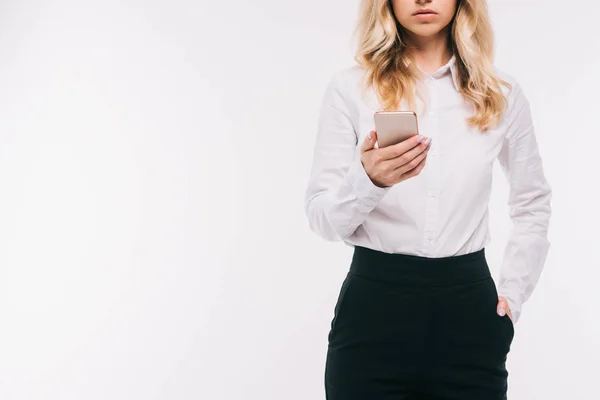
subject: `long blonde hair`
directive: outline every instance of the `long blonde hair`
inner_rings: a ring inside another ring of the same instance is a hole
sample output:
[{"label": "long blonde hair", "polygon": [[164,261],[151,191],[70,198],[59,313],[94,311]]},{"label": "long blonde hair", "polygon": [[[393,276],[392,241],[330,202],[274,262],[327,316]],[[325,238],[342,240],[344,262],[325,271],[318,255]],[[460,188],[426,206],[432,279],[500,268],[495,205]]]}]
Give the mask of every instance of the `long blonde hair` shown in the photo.
[{"label": "long blonde hair", "polygon": [[[457,79],[459,91],[465,100],[474,106],[476,112],[467,119],[468,125],[477,126],[483,133],[498,123],[506,109],[507,102],[500,85],[504,85],[510,89],[511,85],[495,75],[493,64],[494,37],[488,13],[486,0],[458,0],[456,13],[450,25],[449,34],[449,48],[456,57]],[[359,21],[355,33],[358,37],[358,47],[355,58],[358,63],[365,71],[365,88],[373,87],[385,110],[398,109],[402,99],[406,99],[411,109],[415,110],[415,96],[416,82],[421,76],[411,57],[403,40],[404,29],[398,22],[393,11],[391,0],[361,0]]]}]

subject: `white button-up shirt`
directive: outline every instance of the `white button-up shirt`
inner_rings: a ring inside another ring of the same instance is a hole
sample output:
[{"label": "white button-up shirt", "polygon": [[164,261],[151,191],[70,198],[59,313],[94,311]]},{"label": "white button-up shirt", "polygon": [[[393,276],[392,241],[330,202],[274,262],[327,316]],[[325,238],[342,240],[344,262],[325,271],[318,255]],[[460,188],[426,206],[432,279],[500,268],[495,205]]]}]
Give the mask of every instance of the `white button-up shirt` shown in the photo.
[{"label": "white button-up shirt", "polygon": [[360,160],[360,146],[369,132],[375,129],[373,114],[381,107],[372,89],[361,96],[363,70],[357,66],[346,68],[334,75],[326,89],[321,107],[312,168],[305,198],[305,209],[311,229],[326,240],[342,241],[351,246],[358,245],[389,253],[399,253],[431,257],[446,257],[474,252],[485,247],[490,240],[488,204],[491,192],[493,163],[497,159],[509,183],[509,206],[513,227],[505,250],[498,283],[498,292],[507,298],[515,323],[519,317],[522,305],[531,294],[541,273],[550,244],[547,237],[551,208],[550,202],[552,193],[543,171],[528,102],[515,78],[497,70],[497,75],[513,85],[512,91],[502,87],[508,99],[508,107],[499,125],[485,133],[467,124],[466,118],[473,114],[474,108],[464,100],[458,91],[455,56],[447,64],[417,84],[425,100],[417,99],[419,134],[433,138],[425,166],[419,175],[387,188],[379,188],[368,177]]}]

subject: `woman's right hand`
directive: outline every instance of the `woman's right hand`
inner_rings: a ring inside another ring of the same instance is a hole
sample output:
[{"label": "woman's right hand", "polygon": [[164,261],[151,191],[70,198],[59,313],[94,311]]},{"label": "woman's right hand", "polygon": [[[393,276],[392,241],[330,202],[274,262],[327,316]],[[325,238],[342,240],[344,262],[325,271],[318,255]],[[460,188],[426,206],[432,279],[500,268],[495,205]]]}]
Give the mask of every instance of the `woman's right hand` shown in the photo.
[{"label": "woman's right hand", "polygon": [[381,148],[374,148],[377,139],[376,132],[371,130],[369,137],[368,135],[361,146],[361,162],[367,174],[373,183],[379,187],[388,187],[418,175],[423,168],[426,162],[426,157],[430,147],[431,138],[425,138],[419,143],[417,141],[421,135],[415,135],[397,144]]}]

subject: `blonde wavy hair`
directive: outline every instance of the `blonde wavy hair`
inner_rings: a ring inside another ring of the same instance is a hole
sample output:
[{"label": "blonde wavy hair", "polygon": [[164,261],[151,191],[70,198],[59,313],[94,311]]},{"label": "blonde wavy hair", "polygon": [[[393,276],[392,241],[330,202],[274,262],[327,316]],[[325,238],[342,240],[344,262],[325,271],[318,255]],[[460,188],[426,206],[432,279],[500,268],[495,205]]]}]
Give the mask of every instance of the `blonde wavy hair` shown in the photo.
[{"label": "blonde wavy hair", "polygon": [[[459,91],[465,100],[474,106],[476,112],[466,120],[469,125],[478,127],[483,133],[498,123],[506,109],[507,101],[501,89],[502,84],[511,90],[511,85],[495,75],[493,64],[494,36],[489,17],[486,0],[458,0],[456,13],[449,26],[449,48],[456,58],[457,80]],[[411,109],[416,111],[415,100],[416,82],[421,75],[407,49],[405,37],[406,33],[395,17],[391,0],[361,0],[359,21],[354,34],[358,37],[358,48],[354,58],[365,71],[365,88],[374,88],[385,110],[399,109],[402,98],[406,99]]]}]

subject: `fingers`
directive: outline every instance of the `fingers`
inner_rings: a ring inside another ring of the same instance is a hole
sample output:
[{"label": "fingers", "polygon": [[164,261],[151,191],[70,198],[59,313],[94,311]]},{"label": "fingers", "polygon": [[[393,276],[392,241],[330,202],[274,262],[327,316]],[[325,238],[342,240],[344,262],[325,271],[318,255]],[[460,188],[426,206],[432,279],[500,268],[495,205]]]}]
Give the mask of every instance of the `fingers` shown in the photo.
[{"label": "fingers", "polygon": [[373,129],[365,138],[361,146],[361,153],[365,152],[369,150],[373,149],[377,139],[376,138],[376,133]]},{"label": "fingers", "polygon": [[[395,171],[404,174],[413,171],[418,173],[424,166],[426,158],[430,148],[428,145],[426,148],[422,149],[419,147],[414,148],[400,157],[397,158],[392,161],[388,161],[395,167]],[[412,175],[406,175],[409,176],[414,176]]]},{"label": "fingers", "polygon": [[[401,174],[401,178],[406,179],[413,177],[418,175],[424,167],[426,163],[426,151],[423,154],[417,157],[408,163],[402,166],[397,168],[396,171],[399,171],[406,168],[408,165],[409,169],[405,172]],[[416,164],[416,166],[412,166]]]},{"label": "fingers", "polygon": [[[400,143],[383,148],[377,147],[377,131],[371,130],[360,145],[361,159],[365,158],[367,163],[370,167],[368,173],[370,177],[375,176],[381,182],[385,183],[384,180],[396,180],[395,183],[409,178],[418,175],[424,166],[427,153],[430,147],[431,139],[418,135],[414,135]],[[398,178],[391,178],[395,176]]]},{"label": "fingers", "polygon": [[427,138],[421,135],[413,135],[412,137],[394,145],[389,146],[382,148],[380,152],[380,156],[382,160],[386,160],[395,158],[403,154],[421,144],[421,150],[425,149],[427,145],[426,140]]}]

